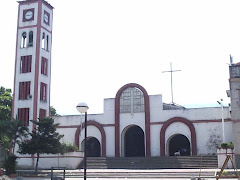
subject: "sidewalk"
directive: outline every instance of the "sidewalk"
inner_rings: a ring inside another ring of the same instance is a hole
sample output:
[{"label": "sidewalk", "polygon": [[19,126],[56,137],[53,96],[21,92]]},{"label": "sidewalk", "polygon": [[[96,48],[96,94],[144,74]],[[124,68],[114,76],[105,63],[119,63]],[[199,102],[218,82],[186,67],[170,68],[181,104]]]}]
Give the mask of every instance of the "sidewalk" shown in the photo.
[{"label": "sidewalk", "polygon": [[[165,180],[197,180],[199,176],[203,180],[211,180],[215,179],[216,173],[220,171],[220,169],[201,169],[203,170],[197,169],[168,169],[146,170],[142,170],[136,169],[138,170],[120,169],[87,169],[87,180],[122,180],[126,179],[133,180],[160,180],[158,179]],[[51,170],[40,170],[38,174],[42,177],[34,177],[34,171],[19,171],[20,176],[11,180],[51,180]],[[65,180],[83,180],[83,169],[79,169],[77,170],[66,170]],[[63,177],[62,171],[58,170],[59,171],[54,171],[54,175],[58,174],[61,177]],[[230,178],[233,179],[238,179],[236,178]],[[227,170],[230,171],[232,170]]]},{"label": "sidewalk", "polygon": [[[143,180],[192,180],[194,179],[192,178],[149,178],[151,179],[145,178],[140,178]],[[18,179],[11,179],[14,180],[26,180],[24,179],[29,180],[52,180],[49,178],[50,179],[44,178],[26,178],[22,179],[16,178]],[[130,178],[107,178],[107,180],[127,180],[125,179],[132,180],[140,180],[137,178],[138,179]],[[106,178],[87,178],[87,180],[106,180]],[[83,178],[65,178],[65,180],[83,180]],[[216,178],[202,178],[204,179],[200,179],[203,180],[216,180]],[[197,180],[197,178],[196,178],[193,180]]]}]

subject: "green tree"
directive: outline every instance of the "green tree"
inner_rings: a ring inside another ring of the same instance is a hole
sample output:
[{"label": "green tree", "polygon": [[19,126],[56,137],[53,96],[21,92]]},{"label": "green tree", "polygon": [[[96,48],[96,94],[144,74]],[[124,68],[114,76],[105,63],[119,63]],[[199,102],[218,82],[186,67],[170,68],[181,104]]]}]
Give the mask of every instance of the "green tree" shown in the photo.
[{"label": "green tree", "polygon": [[52,118],[40,118],[38,122],[32,121],[33,123],[37,125],[36,129],[37,130],[30,133],[29,134],[30,139],[26,138],[19,144],[19,148],[18,152],[21,154],[37,154],[37,159],[35,167],[35,171],[37,174],[38,165],[40,154],[45,154],[43,153],[50,154],[56,154],[60,152],[61,146],[60,140],[63,136],[56,132],[56,127],[60,125],[58,124],[54,124],[54,119]]},{"label": "green tree", "polygon": [[0,147],[4,149],[4,150],[7,149],[8,149],[8,144],[10,141],[10,140],[7,136],[8,132],[8,128],[6,128],[10,121],[2,120],[0,122]]},{"label": "green tree", "polygon": [[16,143],[19,144],[20,141],[28,136],[28,128],[24,126],[22,121],[13,119],[14,120],[8,121],[10,120],[4,120],[0,121],[0,146],[3,150],[7,152],[8,156],[9,155],[9,151],[12,147],[12,152],[14,152]]},{"label": "green tree", "polygon": [[8,133],[7,135],[11,141],[11,147],[14,154],[15,149],[15,145],[20,143],[21,141],[27,137],[29,133],[28,132],[28,127],[24,126],[23,127],[24,122],[16,119],[14,119],[10,121],[8,128]]},{"label": "green tree", "polygon": [[9,120],[11,119],[11,115],[12,99],[12,93],[11,89],[5,89],[5,88],[1,86],[0,89],[0,121],[5,120]]},{"label": "green tree", "polygon": [[[10,142],[10,138],[7,136],[8,132],[8,128],[7,124],[8,124],[11,118],[11,114],[12,98],[12,93],[11,89],[5,89],[5,88],[1,86],[0,89],[0,151],[9,152]],[[5,156],[7,155],[4,152]]]},{"label": "green tree", "polygon": [[59,114],[57,114],[56,109],[52,106],[50,106],[50,116],[59,116]]}]

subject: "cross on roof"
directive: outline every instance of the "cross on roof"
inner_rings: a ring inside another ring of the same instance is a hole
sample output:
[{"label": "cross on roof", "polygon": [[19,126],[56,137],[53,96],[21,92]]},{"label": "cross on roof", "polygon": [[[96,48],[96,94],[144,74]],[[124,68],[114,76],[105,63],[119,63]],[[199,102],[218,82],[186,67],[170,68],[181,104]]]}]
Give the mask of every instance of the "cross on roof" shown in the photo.
[{"label": "cross on roof", "polygon": [[173,70],[172,67],[172,61],[170,64],[170,71],[162,71],[162,73],[170,72],[171,74],[171,92],[172,100],[172,104],[174,104],[173,97],[173,79],[172,74],[173,72],[182,71],[180,70]]}]

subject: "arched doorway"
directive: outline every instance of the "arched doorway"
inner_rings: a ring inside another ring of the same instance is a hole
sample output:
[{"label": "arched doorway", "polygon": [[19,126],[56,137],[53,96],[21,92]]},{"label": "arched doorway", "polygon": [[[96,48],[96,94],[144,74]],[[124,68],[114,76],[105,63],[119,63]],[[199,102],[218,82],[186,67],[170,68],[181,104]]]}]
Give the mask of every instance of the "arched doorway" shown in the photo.
[{"label": "arched doorway", "polygon": [[145,148],[144,137],[144,133],[142,129],[138,126],[134,125],[136,126],[132,126],[127,129],[124,138],[124,147],[125,157],[144,157],[145,155]]},{"label": "arched doorway", "polygon": [[[87,138],[86,147],[86,151],[87,157],[99,157],[101,156],[100,143],[95,137],[89,137]],[[84,141],[82,141],[82,145],[81,146],[83,151],[84,147]]]},{"label": "arched doorway", "polygon": [[174,156],[175,151],[176,152],[179,152],[181,156],[189,156],[191,154],[190,151],[190,143],[187,137],[181,134],[177,134],[173,136],[172,136],[170,140],[169,141],[169,156]]}]

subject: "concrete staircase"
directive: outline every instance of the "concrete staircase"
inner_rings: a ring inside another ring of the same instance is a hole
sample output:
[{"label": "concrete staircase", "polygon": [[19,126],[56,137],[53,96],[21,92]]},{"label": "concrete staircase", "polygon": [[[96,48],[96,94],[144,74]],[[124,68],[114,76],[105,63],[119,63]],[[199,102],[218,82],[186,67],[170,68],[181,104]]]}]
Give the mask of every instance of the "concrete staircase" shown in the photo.
[{"label": "concrete staircase", "polygon": [[[87,168],[90,169],[201,169],[199,168],[206,169],[212,169],[217,168],[217,157],[215,156],[165,156],[163,157],[117,157],[119,158],[111,157],[88,157],[87,160]],[[83,163],[81,163],[79,167],[79,168],[83,168]]]}]

